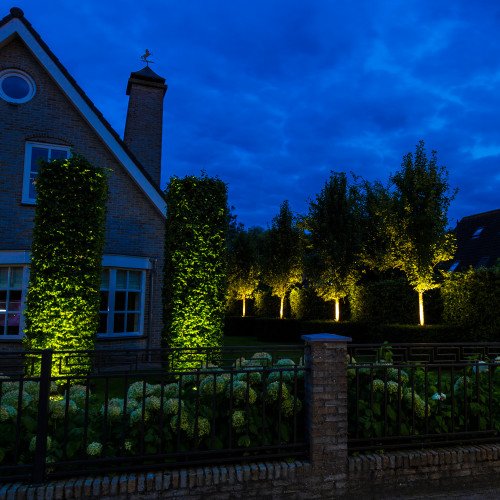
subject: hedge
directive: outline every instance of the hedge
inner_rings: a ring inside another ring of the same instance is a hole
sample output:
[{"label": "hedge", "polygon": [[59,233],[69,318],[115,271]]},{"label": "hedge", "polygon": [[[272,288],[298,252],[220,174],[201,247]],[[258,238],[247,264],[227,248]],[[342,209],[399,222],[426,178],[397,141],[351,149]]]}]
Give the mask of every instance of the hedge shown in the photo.
[{"label": "hedge", "polygon": [[60,160],[42,164],[36,181],[37,193],[31,254],[31,268],[25,315],[26,325],[25,348],[82,349],[92,349],[97,331],[100,296],[101,264],[105,238],[105,225],[107,190],[107,178],[104,169],[93,166],[81,156],[76,155],[66,160]]}]

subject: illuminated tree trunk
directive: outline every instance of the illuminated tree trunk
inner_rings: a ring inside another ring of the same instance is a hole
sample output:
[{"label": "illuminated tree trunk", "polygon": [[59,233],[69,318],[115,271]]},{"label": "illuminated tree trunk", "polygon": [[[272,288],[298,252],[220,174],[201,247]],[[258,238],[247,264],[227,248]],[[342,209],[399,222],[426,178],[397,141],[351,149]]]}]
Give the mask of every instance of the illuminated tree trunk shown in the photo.
[{"label": "illuminated tree trunk", "polygon": [[419,318],[420,326],[424,326],[424,307],[423,292],[418,292],[419,302]]},{"label": "illuminated tree trunk", "polygon": [[245,317],[246,315],[246,297],[247,296],[243,295],[242,304],[242,317]]},{"label": "illuminated tree trunk", "polygon": [[338,298],[336,298],[335,301],[335,321],[338,322],[340,321],[340,302]]},{"label": "illuminated tree trunk", "polygon": [[284,317],[284,304],[285,296],[283,295],[280,300],[280,319],[283,319]]}]

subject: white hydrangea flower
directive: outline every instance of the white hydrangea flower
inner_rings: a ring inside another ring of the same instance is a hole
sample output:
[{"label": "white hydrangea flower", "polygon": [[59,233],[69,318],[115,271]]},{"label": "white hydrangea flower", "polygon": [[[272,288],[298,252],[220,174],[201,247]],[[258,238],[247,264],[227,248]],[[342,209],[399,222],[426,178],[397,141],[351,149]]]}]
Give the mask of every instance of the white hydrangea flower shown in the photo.
[{"label": "white hydrangea flower", "polygon": [[384,392],[385,390],[385,385],[383,380],[378,379],[374,379],[372,382],[372,390],[375,392]]},{"label": "white hydrangea flower", "polygon": [[[177,398],[169,398],[169,399],[163,401],[163,408],[164,412],[168,415],[174,415],[178,413],[179,409],[179,399]],[[181,411],[184,407],[184,406],[182,402],[181,403]]]},{"label": "white hydrangea flower", "polygon": [[139,381],[131,384],[128,389],[127,394],[127,398],[130,399],[134,399],[138,400],[144,398],[147,394],[148,389],[148,385],[141,381]]},{"label": "white hydrangea flower", "polygon": [[101,443],[97,442],[91,442],[87,447],[87,454],[90,456],[97,456],[101,454],[102,452],[103,447]]},{"label": "white hydrangea flower", "polygon": [[[64,418],[66,413],[66,400],[62,399],[58,399],[56,400],[49,400],[49,409],[52,418],[56,420]],[[78,408],[75,402],[69,399],[68,408],[68,414],[73,414],[78,412]]]},{"label": "white hydrangea flower", "polygon": [[287,417],[289,417],[293,415],[294,411],[294,403],[295,405],[295,411],[296,415],[302,408],[302,404],[301,401],[297,398],[295,398],[295,404],[293,396],[289,396],[282,400],[281,407],[283,414]]},{"label": "white hydrangea flower", "polygon": [[[251,404],[256,403],[257,395],[254,389],[252,388],[245,382],[237,380],[234,380],[232,386],[232,396],[235,402],[247,402],[247,394],[248,396],[248,402]],[[231,386],[229,386],[226,391],[227,395],[231,397]]]},{"label": "white hydrangea flower", "polygon": [[190,424],[188,416],[185,412],[182,412],[180,416],[180,421],[179,419],[179,415],[174,415],[171,419],[170,423],[172,430],[177,431],[179,425],[181,430],[188,431],[190,427]]},{"label": "white hydrangea flower", "polygon": [[295,371],[292,371],[284,370],[282,371],[273,371],[269,373],[267,380],[268,383],[274,382],[278,382],[281,380],[284,382],[293,382],[295,375]]},{"label": "white hydrangea flower", "polygon": [[130,451],[132,451],[134,446],[133,441],[129,440],[126,440],[124,444],[125,450]]},{"label": "white hydrangea flower", "polygon": [[396,381],[388,381],[387,384],[387,392],[392,395],[396,396],[398,395],[398,391],[401,396],[402,396],[402,392],[400,392],[399,385]]},{"label": "white hydrangea flower", "polygon": [[271,354],[264,352],[257,352],[252,355],[252,359],[255,360],[259,361],[262,366],[269,366],[272,364],[273,358]]},{"label": "white hydrangea flower", "polygon": [[442,401],[446,400],[446,395],[443,393],[439,393],[435,392],[431,397],[432,400],[438,401]]},{"label": "white hydrangea flower", "polygon": [[27,381],[23,386],[23,390],[28,394],[34,398],[38,399],[40,386],[39,382],[33,381]]},{"label": "white hydrangea flower", "polygon": [[3,422],[13,419],[17,417],[17,412],[16,408],[9,405],[2,404],[0,407],[0,421]]},{"label": "white hydrangea flower", "polygon": [[195,436],[195,426],[194,421],[188,426],[187,432],[189,437],[201,437],[206,436],[210,434],[210,423],[208,419],[204,417],[199,416],[197,420],[197,433]]},{"label": "white hydrangea flower", "polygon": [[249,382],[251,384],[257,384],[261,382],[262,380],[262,374],[258,371],[251,370],[253,371],[248,371],[239,373],[234,377],[236,381],[237,380],[245,382]]},{"label": "white hydrangea flower", "polygon": [[232,427],[236,429],[240,429],[241,428],[246,424],[246,415],[244,411],[240,410],[237,410],[233,412],[232,417]]},{"label": "white hydrangea flower", "polygon": [[211,397],[215,394],[222,394],[227,386],[228,381],[228,377],[222,376],[224,375],[220,375],[214,378],[213,376],[207,377],[201,382],[200,387],[200,391],[203,396]]},{"label": "white hydrangea flower", "polygon": [[243,367],[246,360],[244,357],[240,357],[235,360],[234,365],[235,368],[239,369]]},{"label": "white hydrangea flower", "polygon": [[169,398],[178,397],[179,395],[180,390],[179,385],[178,383],[172,383],[164,386],[164,393],[163,391],[164,398]]},{"label": "white hydrangea flower", "polygon": [[275,366],[282,367],[291,367],[295,366],[295,362],[293,360],[286,358],[282,358],[284,359],[279,359],[275,364]]},{"label": "white hydrangea flower", "polygon": [[3,395],[9,392],[19,392],[19,388],[20,386],[19,382],[9,381],[3,381],[1,385],[1,390]]},{"label": "white hydrangea flower", "polygon": [[283,382],[280,389],[280,382],[276,381],[269,384],[266,389],[266,399],[269,401],[278,401],[280,394],[281,390],[281,402],[285,399],[289,398],[289,392],[287,387]]},{"label": "white hydrangea flower", "polygon": [[399,379],[403,385],[407,384],[409,380],[408,374],[403,370],[399,370],[396,368],[391,368],[387,369],[387,376],[389,380],[392,380],[397,382],[399,377]]},{"label": "white hydrangea flower", "polygon": [[107,407],[104,404],[101,406],[100,413],[104,416],[106,412],[109,419],[114,420],[118,419],[123,416],[124,400],[118,398],[114,398],[110,400],[109,399]]},{"label": "white hydrangea flower", "polygon": [[[19,392],[17,391],[12,391],[8,392],[3,395],[1,400],[2,404],[16,408],[18,408],[19,398]],[[31,397],[27,394],[26,395],[27,397]],[[22,393],[21,398],[23,395]]]},{"label": "white hydrangea flower", "polygon": [[161,401],[159,397],[154,396],[150,396],[146,398],[145,403],[145,407],[147,411],[159,411],[161,407]]},{"label": "white hydrangea flower", "polygon": [[143,416],[143,413],[142,408],[137,408],[130,413],[130,422],[133,424],[143,421],[145,422],[149,420],[150,415],[149,415],[148,411],[145,411]]}]

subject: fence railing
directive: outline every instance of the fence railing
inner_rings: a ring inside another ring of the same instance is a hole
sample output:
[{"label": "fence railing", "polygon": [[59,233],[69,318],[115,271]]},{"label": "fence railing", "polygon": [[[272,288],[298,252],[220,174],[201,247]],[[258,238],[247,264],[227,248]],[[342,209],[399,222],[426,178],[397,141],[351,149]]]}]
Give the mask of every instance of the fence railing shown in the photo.
[{"label": "fence railing", "polygon": [[167,466],[213,464],[227,461],[303,457],[306,453],[304,414],[304,383],[303,348],[295,346],[278,346],[261,353],[259,348],[241,347],[218,349],[187,349],[88,351],[45,351],[2,354],[0,363],[0,476],[3,481],[24,481],[41,482],[48,479],[83,473],[157,469]]},{"label": "fence railing", "polygon": [[441,345],[397,344],[370,346],[349,345],[348,384],[349,450],[354,451],[427,446],[438,444],[442,445],[460,442],[500,441],[500,360],[497,356],[500,351],[500,344]]}]

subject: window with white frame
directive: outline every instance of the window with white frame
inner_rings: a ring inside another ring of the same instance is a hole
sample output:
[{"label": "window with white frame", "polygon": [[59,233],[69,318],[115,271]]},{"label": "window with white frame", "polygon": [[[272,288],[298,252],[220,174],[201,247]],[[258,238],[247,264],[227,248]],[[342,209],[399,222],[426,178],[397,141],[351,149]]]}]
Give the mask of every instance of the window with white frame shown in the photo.
[{"label": "window with white frame", "polygon": [[126,336],[141,335],[143,331],[145,286],[145,271],[128,269],[111,268],[103,270],[101,278],[101,294],[100,319],[98,332],[99,336]]},{"label": "window with white frame", "polygon": [[70,156],[70,148],[65,146],[31,142],[26,142],[25,158],[22,199],[23,203],[34,204],[36,201],[36,192],[35,183],[39,170],[41,161],[47,161],[65,159]]},{"label": "window with white frame", "polygon": [[4,338],[20,337],[23,332],[23,318],[22,313],[27,285],[27,268],[20,266],[2,266],[0,269],[0,338]]}]

